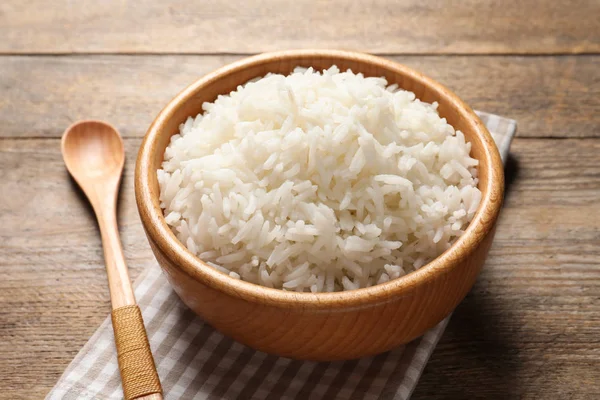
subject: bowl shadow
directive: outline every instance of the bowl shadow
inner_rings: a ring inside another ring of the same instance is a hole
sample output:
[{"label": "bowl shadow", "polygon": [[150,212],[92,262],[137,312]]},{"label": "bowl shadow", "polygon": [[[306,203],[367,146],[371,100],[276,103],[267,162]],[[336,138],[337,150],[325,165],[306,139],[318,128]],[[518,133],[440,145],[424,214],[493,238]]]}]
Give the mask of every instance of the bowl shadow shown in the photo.
[{"label": "bowl shadow", "polygon": [[506,331],[496,328],[511,317],[510,312],[505,308],[494,305],[495,301],[483,293],[482,284],[478,284],[474,290],[457,308],[439,344],[429,361],[419,382],[412,399],[499,399],[518,398],[518,373],[520,366],[516,356],[518,349],[510,338],[505,337]]},{"label": "bowl shadow", "polygon": [[[482,274],[471,291],[456,309],[435,351],[430,358],[412,398],[413,400],[424,399],[501,399],[519,398],[519,382],[518,371],[522,368],[517,359],[518,349],[515,345],[514,338],[506,337],[506,331],[497,328],[514,318],[509,308],[497,304],[500,300],[489,295],[488,283],[485,279],[485,265]],[[509,153],[505,165],[505,198],[511,195],[511,189],[519,174],[519,160]]]}]

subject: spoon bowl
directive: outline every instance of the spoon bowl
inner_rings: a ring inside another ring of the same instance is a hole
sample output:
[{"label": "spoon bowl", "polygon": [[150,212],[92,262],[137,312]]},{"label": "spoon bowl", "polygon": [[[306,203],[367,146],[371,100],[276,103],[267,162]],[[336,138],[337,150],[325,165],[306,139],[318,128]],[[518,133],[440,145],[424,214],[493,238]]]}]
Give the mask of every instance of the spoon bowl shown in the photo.
[{"label": "spoon bowl", "polygon": [[63,157],[68,170],[89,197],[89,186],[99,184],[118,183],[123,169],[125,156],[123,142],[117,130],[111,125],[103,121],[91,120],[75,122],[65,131],[61,142]]}]

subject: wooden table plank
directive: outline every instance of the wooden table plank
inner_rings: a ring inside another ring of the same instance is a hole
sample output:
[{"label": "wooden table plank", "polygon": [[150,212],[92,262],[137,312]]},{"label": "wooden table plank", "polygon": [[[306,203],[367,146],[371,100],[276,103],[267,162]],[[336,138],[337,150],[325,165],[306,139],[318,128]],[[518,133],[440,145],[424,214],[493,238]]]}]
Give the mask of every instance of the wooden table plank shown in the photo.
[{"label": "wooden table plank", "polygon": [[[2,376],[0,399],[12,400],[42,398],[56,382],[70,361],[111,311],[100,239],[92,211],[74,182],[70,179],[61,158],[59,139],[0,139],[0,170],[5,176],[0,182],[0,257],[0,269],[4,277],[0,280],[0,369]],[[133,279],[138,276],[141,270],[155,261],[150,251],[137,215],[132,185],[134,161],[139,139],[125,140],[127,157],[122,190],[119,203],[119,221],[125,256]]]},{"label": "wooden table plank", "polygon": [[4,0],[0,7],[0,53],[188,53],[199,54],[248,53],[295,48],[349,48],[377,53],[462,54],[518,53],[576,53],[600,51],[600,3],[595,0],[571,0],[567,1],[471,0],[448,2],[440,0],[412,0],[400,2],[385,0],[318,0],[264,0],[204,1],[191,3],[183,0],[136,0],[108,1],[84,0],[58,0],[50,2],[42,0]]},{"label": "wooden table plank", "polygon": [[[77,56],[59,57],[49,56],[0,56],[0,85],[3,95],[0,99],[0,137],[59,137],[67,126],[77,119],[88,118],[106,119],[116,125],[124,136],[140,138],[163,106],[180,91],[196,79],[220,66],[235,60],[240,56]],[[600,56],[538,57],[504,56],[405,56],[391,58],[422,71],[445,84],[477,109],[504,115],[518,120],[520,137],[600,137],[600,73]]]},{"label": "wooden table plank", "polygon": [[68,363],[105,318],[110,309],[100,241],[91,211],[68,177],[60,157],[58,138],[67,125],[79,118],[101,118],[115,123],[126,137],[127,161],[119,217],[126,256],[134,277],[154,261],[140,225],[133,196],[133,164],[141,136],[162,106],[194,79],[245,54],[291,48],[344,48],[397,56],[391,58],[418,69],[449,86],[475,108],[516,118],[520,130],[508,167],[509,190],[490,257],[474,289],[459,306],[425,370],[412,399],[600,398],[600,190],[600,3],[596,0],[534,1],[506,0],[426,1],[352,0],[248,0],[187,2],[182,0],[123,0],[113,2],[58,0],[53,2],[5,0],[0,2],[0,187],[0,339],[1,400],[41,398],[52,387]]},{"label": "wooden table plank", "polygon": [[[594,398],[600,391],[597,374],[600,369],[600,247],[600,155],[600,139],[536,139],[518,138],[514,143],[507,176],[510,186],[490,257],[474,289],[457,310],[414,395],[415,399],[474,398],[567,398],[575,392],[578,398]],[[61,160],[58,138],[19,139],[0,138],[0,227],[0,269],[4,275],[0,285],[0,369],[4,373],[0,399],[28,399],[41,397],[52,387],[66,366],[110,311],[99,237],[91,213],[69,179]],[[127,163],[120,204],[120,221],[126,257],[135,276],[154,261],[144,236],[136,211],[133,192],[133,165],[140,138],[126,139]]]}]

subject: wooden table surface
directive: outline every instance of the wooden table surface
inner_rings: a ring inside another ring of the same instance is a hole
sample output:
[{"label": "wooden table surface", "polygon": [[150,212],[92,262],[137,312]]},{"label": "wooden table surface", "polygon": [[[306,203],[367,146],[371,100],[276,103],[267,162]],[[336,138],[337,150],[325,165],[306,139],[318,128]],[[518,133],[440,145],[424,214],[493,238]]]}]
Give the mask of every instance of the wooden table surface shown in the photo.
[{"label": "wooden table surface", "polygon": [[507,168],[508,190],[493,249],[476,285],[454,314],[417,387],[413,399],[527,398],[532,399],[600,399],[600,0],[410,1],[284,0],[187,1],[5,0],[0,2],[0,336],[0,399],[42,399],[67,365],[109,312],[109,300],[99,235],[91,211],[69,177],[60,158],[59,139],[66,126],[81,118],[100,118],[114,123],[125,137],[127,160],[119,217],[126,256],[134,278],[154,260],[141,228],[135,205],[132,180],[134,160],[142,135],[163,105],[188,84],[205,73],[248,54],[286,48],[343,48],[380,54],[420,70],[447,85],[477,109],[516,118],[519,128]]}]

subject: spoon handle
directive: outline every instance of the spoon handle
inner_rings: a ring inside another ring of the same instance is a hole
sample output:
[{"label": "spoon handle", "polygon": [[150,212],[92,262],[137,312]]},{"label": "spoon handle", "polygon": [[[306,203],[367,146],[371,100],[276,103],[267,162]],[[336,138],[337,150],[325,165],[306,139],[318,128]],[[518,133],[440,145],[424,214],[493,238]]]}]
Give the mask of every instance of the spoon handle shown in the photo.
[{"label": "spoon handle", "polygon": [[119,236],[118,227],[116,219],[116,206],[112,204],[106,204],[95,208],[101,234],[106,268],[112,307],[113,310],[122,307],[136,304]]},{"label": "spoon handle", "polygon": [[101,233],[112,307],[111,316],[125,400],[136,399],[158,400],[162,399],[162,390],[159,378],[151,351],[140,309],[136,303],[127,268],[119,235],[116,217],[116,194],[113,199],[98,202],[94,206]]}]

